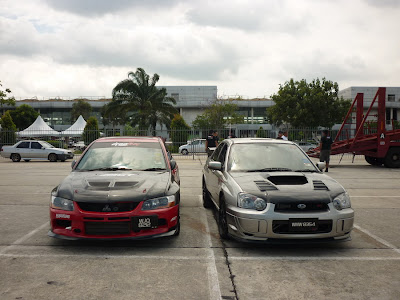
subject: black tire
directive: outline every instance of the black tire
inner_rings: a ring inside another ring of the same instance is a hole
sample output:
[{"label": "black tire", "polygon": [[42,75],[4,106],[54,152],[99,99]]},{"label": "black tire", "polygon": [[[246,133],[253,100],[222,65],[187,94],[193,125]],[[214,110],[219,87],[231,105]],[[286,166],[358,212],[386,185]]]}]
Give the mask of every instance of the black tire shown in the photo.
[{"label": "black tire", "polygon": [[21,160],[21,156],[17,153],[12,153],[10,157],[13,162],[19,162]]},{"label": "black tire", "polygon": [[205,184],[204,180],[203,178],[202,187],[202,197],[203,207],[208,209],[213,207],[213,203],[211,199],[210,195]]},{"label": "black tire", "polygon": [[65,162],[67,160],[63,159],[65,160],[61,160],[61,162]]},{"label": "black tire", "polygon": [[381,166],[383,163],[382,159],[374,157],[369,156],[365,156],[365,158],[366,162],[372,165],[377,166]]},{"label": "black tire", "polygon": [[189,153],[187,149],[183,149],[181,152],[182,155],[188,155]]},{"label": "black tire", "polygon": [[25,162],[29,162],[31,160],[29,159],[24,159]]},{"label": "black tire", "polygon": [[49,154],[48,158],[50,162],[56,162],[57,160],[57,155],[53,153]]},{"label": "black tire", "polygon": [[388,151],[385,157],[384,162],[385,167],[392,168],[400,168],[400,147],[391,147]]},{"label": "black tire", "polygon": [[226,206],[224,198],[222,197],[220,200],[220,207],[218,211],[218,228],[219,234],[221,239],[226,240],[230,239],[229,238],[228,231],[228,226],[226,216]]}]

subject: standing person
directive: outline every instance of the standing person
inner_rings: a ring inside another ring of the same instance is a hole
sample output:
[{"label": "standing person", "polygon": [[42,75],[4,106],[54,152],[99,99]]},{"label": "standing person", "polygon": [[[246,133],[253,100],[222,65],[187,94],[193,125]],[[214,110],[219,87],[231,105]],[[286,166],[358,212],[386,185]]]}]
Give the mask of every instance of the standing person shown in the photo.
[{"label": "standing person", "polygon": [[331,146],[333,142],[328,130],[323,130],[319,148],[320,148],[320,162],[326,162],[326,168],[325,172],[328,172],[330,159],[331,150]]},{"label": "standing person", "polygon": [[209,134],[206,139],[205,148],[207,149],[205,149],[209,157],[212,153],[212,150],[209,149],[212,148],[217,147],[218,143],[218,139],[217,141],[215,137],[215,131],[210,129]]},{"label": "standing person", "polygon": [[282,139],[288,141],[288,133],[286,130],[284,133],[283,131],[282,138]]},{"label": "standing person", "polygon": [[215,130],[213,135],[216,143],[216,148],[218,145],[219,139],[218,135],[218,131]]},{"label": "standing person", "polygon": [[278,133],[277,139],[283,139],[283,133],[284,132],[280,131]]}]

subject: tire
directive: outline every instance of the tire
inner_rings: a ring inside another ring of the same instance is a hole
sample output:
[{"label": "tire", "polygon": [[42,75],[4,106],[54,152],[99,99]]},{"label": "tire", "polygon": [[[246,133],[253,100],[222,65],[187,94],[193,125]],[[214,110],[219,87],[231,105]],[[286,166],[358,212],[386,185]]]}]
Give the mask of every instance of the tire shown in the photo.
[{"label": "tire", "polygon": [[203,207],[208,209],[213,207],[213,203],[211,199],[210,195],[205,184],[204,180],[203,178],[202,189],[202,197]]},{"label": "tire", "polygon": [[187,149],[183,149],[181,152],[182,155],[188,155],[189,153]]},{"label": "tire", "polygon": [[365,156],[365,158],[366,162],[370,164],[371,165],[377,166],[381,166],[383,164],[382,159],[374,157],[369,156]]},{"label": "tire", "polygon": [[63,159],[65,160],[61,160],[61,162],[65,162],[67,160]]},{"label": "tire", "polygon": [[12,153],[10,157],[13,162],[19,162],[21,160],[21,156],[19,154],[15,153]]},{"label": "tire", "polygon": [[50,162],[56,162],[57,160],[57,155],[53,153],[49,154],[48,158]]},{"label": "tire", "polygon": [[385,157],[384,162],[385,167],[392,168],[400,168],[400,147],[390,147]]},{"label": "tire", "polygon": [[24,159],[25,162],[29,162],[31,160],[29,159]]},{"label": "tire", "polygon": [[224,198],[222,197],[220,200],[220,207],[218,211],[218,228],[219,234],[221,239],[226,240],[230,239],[229,238],[228,231],[228,226],[226,218],[226,206]]}]

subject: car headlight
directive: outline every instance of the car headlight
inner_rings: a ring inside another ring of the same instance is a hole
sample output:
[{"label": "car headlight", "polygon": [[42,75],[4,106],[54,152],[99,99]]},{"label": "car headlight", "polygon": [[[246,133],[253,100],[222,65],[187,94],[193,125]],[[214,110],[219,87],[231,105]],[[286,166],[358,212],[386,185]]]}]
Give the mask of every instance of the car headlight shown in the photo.
[{"label": "car headlight", "polygon": [[343,193],[334,198],[333,203],[334,207],[338,210],[346,209],[347,208],[351,208],[351,204],[349,195],[348,195],[347,192]]},{"label": "car headlight", "polygon": [[63,210],[72,211],[74,210],[74,206],[73,201],[59,197],[53,196],[51,196],[51,208],[53,208]]},{"label": "car headlight", "polygon": [[165,196],[163,197],[151,199],[144,201],[144,202],[142,206],[142,210],[151,210],[163,208],[171,207],[175,205],[175,196]]},{"label": "car headlight", "polygon": [[264,210],[267,206],[267,204],[265,200],[256,196],[250,194],[244,193],[239,193],[238,196],[238,206],[242,208],[249,209],[254,209],[260,211]]}]

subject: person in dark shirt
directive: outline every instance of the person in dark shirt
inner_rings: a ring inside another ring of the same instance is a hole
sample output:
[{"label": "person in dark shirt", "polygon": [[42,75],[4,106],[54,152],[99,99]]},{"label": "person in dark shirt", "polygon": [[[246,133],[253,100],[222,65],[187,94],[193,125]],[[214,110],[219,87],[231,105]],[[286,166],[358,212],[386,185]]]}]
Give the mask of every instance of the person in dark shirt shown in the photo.
[{"label": "person in dark shirt", "polygon": [[331,146],[333,142],[328,130],[323,130],[320,145],[320,162],[326,162],[326,168],[325,172],[328,172],[330,159],[331,150]]},{"label": "person in dark shirt", "polygon": [[213,151],[211,150],[210,149],[210,148],[214,148],[218,146],[218,141],[217,132],[214,130],[210,130],[209,135],[207,136],[205,145],[206,151],[209,157],[211,155]]}]

